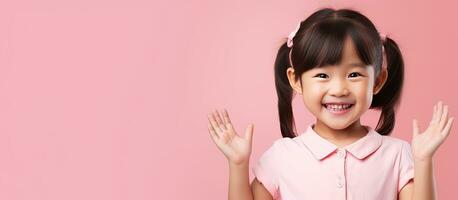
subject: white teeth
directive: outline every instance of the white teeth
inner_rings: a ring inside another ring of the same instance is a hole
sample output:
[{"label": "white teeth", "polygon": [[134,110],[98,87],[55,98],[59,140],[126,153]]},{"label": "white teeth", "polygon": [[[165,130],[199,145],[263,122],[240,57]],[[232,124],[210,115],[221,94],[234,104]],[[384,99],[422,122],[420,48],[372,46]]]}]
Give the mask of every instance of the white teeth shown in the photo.
[{"label": "white teeth", "polygon": [[343,110],[349,108],[352,104],[337,105],[335,104],[325,104],[326,106],[326,108],[333,110]]}]

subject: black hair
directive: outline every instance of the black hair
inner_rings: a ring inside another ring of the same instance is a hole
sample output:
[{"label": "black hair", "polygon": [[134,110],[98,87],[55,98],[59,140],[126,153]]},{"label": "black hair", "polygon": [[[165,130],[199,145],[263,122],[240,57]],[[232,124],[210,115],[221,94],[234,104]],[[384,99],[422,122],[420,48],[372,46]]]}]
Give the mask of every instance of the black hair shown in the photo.
[{"label": "black hair", "polygon": [[[364,64],[374,66],[375,76],[376,78],[382,69],[383,59],[382,47],[384,47],[388,76],[385,83],[378,93],[374,95],[369,109],[381,110],[381,114],[375,130],[382,135],[389,135],[393,129],[395,124],[395,115],[400,99],[404,76],[404,64],[401,52],[396,42],[387,36],[383,41],[373,23],[369,19],[359,12],[351,9],[340,9],[324,8],[315,12],[303,21],[300,22],[300,27],[293,39],[293,45],[290,49],[285,41],[278,50],[274,68],[275,78],[275,83],[278,99],[278,106],[281,132],[283,137],[288,137],[292,138],[297,136],[292,107],[292,102],[295,92],[289,83],[288,77],[286,72],[289,66],[294,66],[295,74],[295,81],[299,80],[302,73],[311,69],[328,65],[332,65],[339,64],[342,58],[343,47],[346,37],[350,37],[356,49],[357,55]],[[291,64],[288,56],[291,50]]]}]

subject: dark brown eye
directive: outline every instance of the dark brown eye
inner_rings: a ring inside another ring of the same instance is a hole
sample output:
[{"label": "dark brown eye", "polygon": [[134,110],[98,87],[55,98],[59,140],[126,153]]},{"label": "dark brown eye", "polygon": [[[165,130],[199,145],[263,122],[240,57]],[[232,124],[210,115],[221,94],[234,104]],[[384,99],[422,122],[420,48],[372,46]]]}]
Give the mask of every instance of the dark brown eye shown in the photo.
[{"label": "dark brown eye", "polygon": [[313,77],[326,78],[327,76],[327,75],[323,73],[320,73],[316,75]]},{"label": "dark brown eye", "polygon": [[[356,74],[360,76],[363,76],[359,73],[357,72],[353,72],[349,75]],[[353,75],[353,77],[354,77],[354,76]]]}]

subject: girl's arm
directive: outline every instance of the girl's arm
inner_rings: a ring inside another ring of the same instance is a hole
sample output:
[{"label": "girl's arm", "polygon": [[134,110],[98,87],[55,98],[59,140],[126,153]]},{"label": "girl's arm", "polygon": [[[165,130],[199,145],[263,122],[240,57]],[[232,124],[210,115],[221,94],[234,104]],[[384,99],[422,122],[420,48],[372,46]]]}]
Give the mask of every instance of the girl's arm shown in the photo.
[{"label": "girl's arm", "polygon": [[249,167],[247,163],[244,163],[240,165],[237,165],[229,163],[230,169],[229,191],[229,195],[228,199],[231,200],[239,199],[242,200],[246,199],[249,200],[273,200],[273,198],[266,188],[255,178],[254,179],[251,184],[251,189],[249,183]]},{"label": "girl's arm", "polygon": [[226,157],[228,161],[230,170],[228,200],[253,200],[253,195],[249,185],[249,159],[251,154],[252,138],[254,125],[250,124],[245,132],[245,137],[240,137],[236,132],[233,126],[226,110],[223,113],[223,121],[218,111],[216,111],[208,115],[209,122],[208,126],[208,130],[212,139],[219,149]]},{"label": "girl's arm", "polygon": [[231,200],[253,200],[253,196],[249,183],[249,164],[247,163],[243,163],[238,165],[230,163],[229,164],[230,173],[229,182],[229,190],[228,199]]},{"label": "girl's arm", "polygon": [[414,163],[414,167],[415,181],[410,182],[400,191],[399,196],[399,200],[421,200],[423,199],[428,200],[432,200],[437,199],[436,187],[435,182],[433,171],[433,160],[429,159],[425,160],[415,159]]},{"label": "girl's arm", "polygon": [[439,101],[439,103],[434,106],[433,116],[428,128],[424,132],[420,134],[418,125],[416,120],[413,121],[413,126],[412,151],[414,158],[414,181],[406,185],[401,191],[399,195],[399,199],[404,200],[412,200],[410,199],[419,200],[433,200],[437,198],[437,194],[433,172],[433,156],[438,148],[445,140],[449,134],[454,118],[452,117],[448,117],[448,106]]}]

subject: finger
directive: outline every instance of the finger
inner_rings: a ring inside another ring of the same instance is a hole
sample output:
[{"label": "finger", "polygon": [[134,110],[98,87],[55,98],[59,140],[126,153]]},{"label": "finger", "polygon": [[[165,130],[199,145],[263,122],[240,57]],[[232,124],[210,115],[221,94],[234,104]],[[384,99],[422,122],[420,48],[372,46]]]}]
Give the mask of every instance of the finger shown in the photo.
[{"label": "finger", "polygon": [[446,124],[448,120],[447,121],[448,117],[448,107],[446,104],[443,108],[443,112],[441,118],[439,122],[439,127],[440,129],[438,130],[442,130]]},{"label": "finger", "polygon": [[438,103],[437,102],[434,106],[433,111],[433,116],[431,120],[431,123],[429,124],[435,124],[437,120],[438,107]]},{"label": "finger", "polygon": [[437,111],[437,104],[435,104],[433,108],[433,114],[430,124],[434,123],[435,120],[437,115],[436,113]]},{"label": "finger", "polygon": [[419,127],[418,123],[416,119],[414,119],[413,122],[413,134],[414,136],[418,136],[419,134]]},{"label": "finger", "polygon": [[224,131],[224,126],[223,128],[220,118],[219,120],[217,113],[216,115],[217,111],[216,108],[212,113],[213,119],[217,126],[220,131]]},{"label": "finger", "polygon": [[440,119],[442,115],[443,109],[443,105],[441,100],[440,102],[439,100],[437,109],[436,113],[436,117],[435,122],[437,125],[440,121]]},{"label": "finger", "polygon": [[245,133],[245,137],[250,143],[251,145],[252,143],[252,138],[253,134],[254,124],[250,124],[246,129]]},{"label": "finger", "polygon": [[214,116],[213,112],[212,114],[208,114],[208,119],[215,131],[218,135],[220,137],[221,137],[222,131],[218,124],[217,123],[214,117]]},{"label": "finger", "polygon": [[232,126],[230,118],[226,109],[224,109],[223,116],[224,120],[226,124],[226,126],[228,129],[232,129]]},{"label": "finger", "polygon": [[226,130],[226,127],[221,118],[220,115],[219,111],[215,110],[216,121],[217,121],[221,129],[222,128],[224,130]]},{"label": "finger", "polygon": [[210,123],[206,124],[208,125],[208,130],[213,141],[216,142],[217,140],[218,138],[219,140],[219,135],[218,137],[215,131]]},{"label": "finger", "polygon": [[443,131],[442,132],[443,136],[446,137],[449,135],[450,131],[451,128],[453,123],[454,119],[453,117],[450,117]]}]

